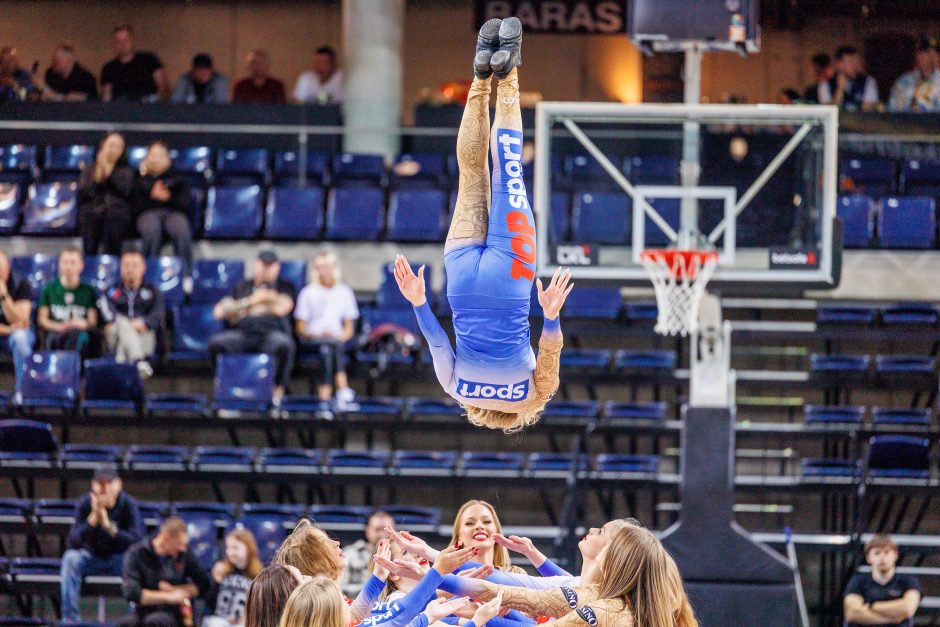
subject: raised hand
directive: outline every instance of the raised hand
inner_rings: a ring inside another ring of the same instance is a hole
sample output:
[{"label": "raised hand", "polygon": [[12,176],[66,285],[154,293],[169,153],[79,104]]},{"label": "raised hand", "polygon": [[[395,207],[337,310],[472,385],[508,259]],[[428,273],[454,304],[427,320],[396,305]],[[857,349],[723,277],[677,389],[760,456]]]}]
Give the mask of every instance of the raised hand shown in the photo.
[{"label": "raised hand", "polygon": [[403,255],[397,255],[395,261],[394,272],[396,281],[401,292],[406,299],[415,307],[420,307],[426,302],[424,273],[425,267],[423,264],[419,269],[416,276],[410,265]]},{"label": "raised hand", "polygon": [[456,575],[459,577],[463,577],[473,579],[484,579],[494,572],[494,567],[489,565],[482,565],[475,568],[469,568],[461,571]]},{"label": "raised hand", "polygon": [[377,545],[373,557],[373,574],[382,581],[387,581],[390,571],[378,562],[378,558],[384,558],[385,561],[391,561],[391,553],[390,542],[386,539],[381,539]]},{"label": "raised hand", "polygon": [[479,553],[479,549],[475,547],[467,547],[459,548],[456,546],[452,546],[440,552],[435,561],[433,568],[443,575],[449,574],[457,568],[461,566]]},{"label": "raised hand", "polygon": [[424,540],[405,531],[398,532],[390,526],[386,526],[384,530],[388,537],[399,545],[404,550],[418,557],[426,559],[432,562],[436,560],[439,552],[428,545]]},{"label": "raised hand", "polygon": [[428,617],[428,623],[431,624],[454,613],[468,605],[469,597],[458,597],[448,600],[443,597],[439,597],[429,602],[423,613]]},{"label": "raised hand", "polygon": [[535,549],[534,545],[531,539],[515,535],[507,537],[501,534],[495,534],[493,538],[495,542],[505,547],[509,550],[525,555],[532,553]]},{"label": "raised hand", "polygon": [[502,599],[502,593],[500,590],[493,599],[479,606],[472,620],[477,627],[482,627],[489,620],[496,616],[500,611]]},{"label": "raised hand", "polygon": [[373,560],[375,565],[384,569],[393,575],[403,578],[419,581],[424,577],[425,572],[416,562],[405,562],[401,560],[390,560],[379,555],[374,555]]},{"label": "raised hand", "polygon": [[557,268],[547,288],[543,289],[541,279],[537,279],[538,295],[538,300],[543,310],[545,319],[553,320],[557,318],[564,303],[574,286],[570,281],[570,270]]}]

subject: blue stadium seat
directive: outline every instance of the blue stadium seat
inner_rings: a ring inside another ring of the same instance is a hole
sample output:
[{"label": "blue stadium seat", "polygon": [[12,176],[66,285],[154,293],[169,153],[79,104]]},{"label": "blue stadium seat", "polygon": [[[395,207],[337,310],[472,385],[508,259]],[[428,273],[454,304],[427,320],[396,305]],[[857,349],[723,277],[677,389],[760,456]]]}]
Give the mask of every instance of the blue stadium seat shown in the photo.
[{"label": "blue stadium seat", "polygon": [[624,310],[626,322],[638,322],[655,321],[658,317],[658,307],[654,300],[653,302],[627,302]]},{"label": "blue stadium seat", "polygon": [[886,326],[900,325],[909,326],[924,326],[935,327],[940,319],[940,309],[930,303],[922,303],[913,302],[909,303],[900,303],[883,306],[881,310],[882,323]]},{"label": "blue stadium seat", "polygon": [[58,256],[39,254],[26,257],[14,257],[11,261],[11,269],[21,280],[25,278],[31,287],[34,302],[38,302],[44,285],[58,275]]},{"label": "blue stadium seat", "polygon": [[307,284],[307,277],[308,273],[307,262],[304,260],[281,260],[281,270],[279,278],[289,282],[295,287],[295,298]]},{"label": "blue stadium seat", "polygon": [[380,187],[352,187],[348,188],[336,188],[331,191],[328,197],[325,238],[329,240],[353,240],[376,241],[384,229],[385,219],[384,192]]},{"label": "blue stadium seat", "polygon": [[158,445],[132,445],[127,449],[126,464],[132,470],[163,470],[182,471],[186,469],[186,465],[190,450],[184,446]]},{"label": "blue stadium seat", "polygon": [[84,397],[82,401],[83,412],[102,410],[126,410],[135,412],[143,407],[144,399],[143,385],[136,365],[131,363],[119,363],[110,358],[86,360],[84,364]]},{"label": "blue stadium seat", "polygon": [[622,305],[622,298],[619,288],[587,287],[579,287],[579,290],[573,290],[566,300],[562,313],[568,318],[594,318],[612,320],[618,319]]},{"label": "blue stadium seat", "polygon": [[320,526],[335,524],[355,526],[357,531],[361,530],[362,526],[366,524],[368,518],[372,511],[371,508],[358,506],[332,505],[315,505],[310,508],[309,512],[310,518]]},{"label": "blue stadium seat", "polygon": [[302,448],[264,448],[260,450],[258,461],[259,467],[262,471],[279,473],[290,472],[308,473],[320,466],[320,451]]},{"label": "blue stadium seat", "polygon": [[804,406],[804,419],[807,424],[849,424],[860,425],[864,422],[865,412],[865,406],[841,406],[811,405]]},{"label": "blue stadium seat", "polygon": [[595,467],[598,472],[635,473],[641,473],[654,474],[658,472],[659,458],[655,455],[634,455],[612,454],[599,454],[595,459]]},{"label": "blue stadium seat", "polygon": [[16,229],[19,223],[20,217],[20,186],[16,183],[10,183],[0,182],[0,235],[8,235],[13,233]]},{"label": "blue stadium seat", "polygon": [[32,518],[32,501],[28,499],[10,498],[0,498],[0,524],[24,524]]},{"label": "blue stadium seat", "polygon": [[275,361],[272,356],[264,354],[220,354],[216,361],[214,380],[214,397],[213,410],[253,411],[258,412],[266,411],[270,407],[274,388]]},{"label": "blue stadium seat", "polygon": [[[411,304],[401,293],[394,276],[394,262],[383,265],[379,287],[376,293],[375,300],[376,306],[387,309],[396,308],[412,310]],[[421,265],[426,265],[424,276],[426,285],[431,286],[433,277],[431,265],[418,261],[412,261],[411,265],[413,272],[417,273]],[[432,290],[426,288],[426,297],[429,303],[433,307],[435,300],[435,296]]]},{"label": "blue stadium seat", "polygon": [[[372,333],[378,330],[383,325],[390,324],[413,333],[420,344],[420,332],[414,311],[397,307],[368,307],[361,310],[362,328],[362,333],[367,337]],[[411,361],[408,356],[399,353],[385,355],[396,361]],[[371,353],[359,352],[360,358],[368,360]],[[419,349],[416,344],[415,350]]]},{"label": "blue stadium seat", "polygon": [[408,398],[406,402],[406,414],[413,418],[422,418],[448,416],[462,416],[464,410],[452,399],[448,397],[441,399],[415,398]]},{"label": "blue stadium seat", "polygon": [[422,475],[440,475],[449,476],[453,471],[456,464],[456,455],[453,451],[399,450],[394,453],[392,464],[399,474]]},{"label": "blue stadium seat", "polygon": [[261,148],[243,148],[237,149],[220,150],[217,155],[216,169],[215,171],[218,184],[228,186],[253,185],[263,185],[267,184],[269,156],[267,149]]},{"label": "blue stadium seat", "polygon": [[438,525],[440,521],[440,510],[437,508],[430,508],[407,505],[390,505],[382,508],[382,510],[390,515],[394,520],[397,527],[402,528],[431,527],[436,531]]},{"label": "blue stadium seat", "polygon": [[132,146],[127,148],[126,155],[129,166],[136,171],[145,158],[148,150],[148,146]]},{"label": "blue stadium seat", "polygon": [[863,325],[870,326],[876,321],[876,310],[874,307],[862,305],[846,305],[829,304],[818,306],[816,314],[816,320],[818,324],[833,325]]},{"label": "blue stadium seat", "polygon": [[674,351],[654,350],[639,351],[627,350],[618,350],[615,356],[615,366],[620,370],[645,371],[671,371],[676,368],[677,356]]},{"label": "blue stadium seat", "polygon": [[388,230],[385,238],[390,241],[403,242],[438,242],[444,239],[447,217],[447,193],[439,189],[402,189],[393,191],[390,195],[388,215]]},{"label": "blue stadium seat", "polygon": [[874,206],[871,198],[863,195],[850,195],[848,196],[839,196],[837,203],[837,216],[843,220],[844,228],[843,235],[845,248],[869,248],[872,235],[872,219]]},{"label": "blue stadium seat", "polygon": [[96,468],[101,465],[118,465],[123,457],[123,447],[117,445],[101,444],[64,444],[61,451],[61,458],[63,465],[66,469],[73,468]]},{"label": "blue stadium seat", "polygon": [[527,464],[528,469],[535,474],[544,473],[556,473],[560,472],[567,473],[573,469],[581,471],[588,469],[589,458],[585,455],[578,455],[577,460],[571,455],[564,453],[540,453],[536,452],[529,454]]},{"label": "blue stadium seat", "polygon": [[936,368],[935,360],[932,356],[916,355],[903,355],[893,354],[891,355],[876,355],[875,360],[875,370],[880,375],[907,375],[911,374],[915,375],[922,374],[932,375]]},{"label": "blue stadium seat", "polygon": [[880,247],[887,248],[930,249],[935,243],[936,220],[934,199],[929,197],[889,197],[884,199],[879,213],[878,228]]},{"label": "blue stadium seat", "polygon": [[28,199],[24,208],[21,232],[25,234],[48,235],[73,235],[76,229],[77,217],[76,183],[52,182],[54,183],[37,183],[30,187]]},{"label": "blue stadium seat", "polygon": [[253,239],[258,235],[262,224],[262,188],[256,184],[242,187],[211,187],[208,191],[204,231],[205,237],[211,239]]},{"label": "blue stadium seat", "polygon": [[201,417],[204,413],[207,402],[206,394],[190,393],[149,393],[145,401],[145,412],[149,415],[183,414],[191,416]]},{"label": "blue stadium seat", "polygon": [[551,235],[553,241],[562,242],[566,242],[570,240],[571,219],[571,195],[564,191],[552,191],[550,199],[550,210],[552,219],[551,224]]},{"label": "blue stadium seat", "polygon": [[76,503],[74,500],[62,499],[42,499],[35,502],[33,510],[38,520],[41,524],[46,524],[58,522],[71,522],[74,518],[75,507]]},{"label": "blue stadium seat", "polygon": [[446,165],[444,157],[440,154],[434,153],[415,153],[413,154],[401,154],[397,157],[396,162],[391,172],[391,184],[397,188],[438,188],[443,185],[446,173],[445,171]]},{"label": "blue stadium seat", "polygon": [[169,153],[174,170],[183,175],[192,185],[205,188],[212,179],[213,174],[212,167],[213,163],[211,147],[189,147],[178,149],[171,149]]},{"label": "blue stadium seat", "polygon": [[322,187],[276,187],[269,190],[263,237],[271,239],[298,240],[318,240],[323,227],[323,214],[324,192]]},{"label": "blue stadium seat", "polygon": [[81,276],[83,281],[94,287],[99,294],[103,293],[118,283],[120,276],[120,258],[115,255],[93,255],[84,257],[84,268]]},{"label": "blue stadium seat", "polygon": [[21,386],[22,397],[21,405],[25,407],[40,408],[55,408],[67,411],[73,411],[79,398],[80,366],[79,353],[68,351],[54,351],[52,352],[35,352],[30,356]]},{"label": "blue stadium seat", "polygon": [[835,458],[805,458],[801,460],[801,470],[804,477],[857,477],[860,471],[859,464],[850,460]]},{"label": "blue stadium seat", "polygon": [[580,190],[607,191],[612,191],[619,188],[614,180],[610,175],[593,156],[586,154],[569,155],[564,158],[564,176],[569,185]]},{"label": "blue stadium seat", "polygon": [[505,452],[478,452],[464,451],[461,456],[463,469],[469,474],[481,471],[487,474],[496,471],[513,474],[521,472],[524,466],[524,457],[523,453]]},{"label": "blue stadium seat", "polygon": [[251,532],[257,544],[261,561],[266,565],[272,560],[278,548],[287,536],[285,522],[293,522],[297,516],[281,515],[274,515],[267,513],[258,513],[246,514],[244,509],[237,522],[233,523],[226,532],[237,529],[245,529]]},{"label": "blue stadium seat", "polygon": [[607,420],[645,420],[662,421],[666,419],[666,403],[662,402],[623,402],[609,401],[605,403],[603,412],[604,416]]},{"label": "blue stadium seat", "polygon": [[152,520],[158,524],[170,513],[171,509],[170,504],[166,502],[144,501],[138,501],[138,506],[141,516],[149,527]]},{"label": "blue stadium seat", "polygon": [[[296,185],[299,176],[300,168],[299,158],[301,154],[297,151],[288,151],[275,154],[274,167],[274,184],[279,185]],[[330,180],[330,160],[326,154],[321,152],[308,151],[306,158],[306,173],[307,185],[313,185],[322,186],[328,184]]]},{"label": "blue stadium seat", "polygon": [[197,471],[216,472],[251,472],[253,462],[257,452],[256,448],[228,446],[199,446],[194,449],[191,461],[193,469]]},{"label": "blue stadium seat", "polygon": [[[186,522],[189,538],[189,550],[193,553],[201,567],[208,572],[213,566],[219,555],[219,549],[218,526],[227,527],[232,524],[232,516],[230,512],[215,511],[211,509],[202,509],[197,507],[189,508],[180,503],[175,503],[176,514]],[[221,521],[221,525],[216,521]]]},{"label": "blue stadium seat", "polygon": [[931,421],[931,410],[922,408],[902,408],[880,407],[873,407],[872,412],[873,424],[877,426],[880,425],[917,426],[928,427]]},{"label": "blue stadium seat", "polygon": [[600,404],[596,401],[582,401],[562,400],[552,399],[546,406],[542,413],[542,419],[547,420],[584,421],[591,420],[598,417],[600,409]]},{"label": "blue stadium seat", "polygon": [[679,160],[675,157],[663,155],[649,155],[645,156],[626,157],[623,168],[631,182],[635,185],[640,184],[648,185],[652,184],[673,185],[679,183]]},{"label": "blue stadium seat", "polygon": [[76,181],[81,171],[95,162],[95,147],[87,145],[71,145],[69,146],[46,146],[43,170],[43,181]]},{"label": "blue stadium seat", "polygon": [[364,396],[356,399],[354,405],[345,413],[354,413],[360,415],[382,416],[388,418],[396,418],[402,414],[404,406],[404,399],[397,397],[368,397]]},{"label": "blue stadium seat", "polygon": [[905,435],[881,435],[870,437],[866,463],[870,477],[888,477],[897,478],[928,479],[930,475],[930,440],[922,437]]},{"label": "blue stadium seat", "polygon": [[[677,233],[679,229],[681,202],[679,198],[654,198],[649,201],[651,205],[657,212]],[[654,247],[658,246],[663,247],[670,245],[672,242],[667,235],[653,221],[648,215],[645,215],[644,238],[644,244],[649,247]]]},{"label": "blue stadium seat", "polygon": [[333,156],[333,179],[335,184],[340,185],[352,183],[364,183],[374,185],[382,185],[386,173],[383,155],[374,154],[342,153]]},{"label": "blue stadium seat", "polygon": [[240,519],[246,516],[252,516],[283,517],[288,519],[292,522],[305,513],[308,509],[307,505],[293,504],[259,503],[243,503],[240,508],[238,519]]},{"label": "blue stadium seat", "polygon": [[163,256],[147,258],[145,276],[145,281],[150,283],[160,290],[163,295],[165,306],[170,307],[181,304],[185,296],[182,285],[184,269],[183,260],[178,257]]},{"label": "blue stadium seat", "polygon": [[359,473],[365,470],[380,472],[388,465],[389,455],[387,451],[352,451],[331,449],[326,452],[325,464],[335,474],[349,471],[344,469],[354,469],[353,472]]},{"label": "blue stadium seat", "polygon": [[909,195],[940,196],[940,160],[933,159],[925,160],[909,160],[903,163],[900,182],[900,192]]},{"label": "blue stadium seat", "polygon": [[200,259],[195,261],[193,272],[193,291],[190,298],[193,304],[215,304],[226,296],[230,295],[235,286],[245,279],[244,261],[233,259]]},{"label": "blue stadium seat", "polygon": [[[10,561],[9,570],[9,576],[15,584],[20,577],[28,578],[30,576],[41,575],[58,577],[61,567],[61,561],[59,558],[39,557],[15,557]],[[38,624],[46,624],[43,621]]]},{"label": "blue stadium seat", "polygon": [[[304,414],[315,414],[318,412],[333,412],[333,407],[332,402],[320,400],[318,396],[314,395],[296,395],[290,394],[283,397],[279,408],[282,413],[303,415]],[[313,358],[319,358],[318,355],[308,353],[300,357],[300,363],[320,363]]]},{"label": "blue stadium seat", "polygon": [[582,192],[575,194],[572,215],[572,241],[581,244],[591,243],[604,244],[624,244],[628,242],[632,231],[631,217],[632,201],[626,194],[618,192]]},{"label": "blue stadium seat", "polygon": [[[0,616],[0,624],[4,627],[42,627],[47,624],[43,619],[33,617],[15,616]],[[88,626],[81,626],[84,627],[90,627]]]},{"label": "blue stadium seat", "polygon": [[173,334],[171,350],[167,357],[171,361],[191,361],[208,359],[208,342],[211,335],[222,330],[223,326],[222,322],[213,318],[213,304],[176,305],[172,310]]},{"label": "blue stadium seat", "polygon": [[58,443],[49,424],[32,420],[12,419],[0,420],[0,465],[19,465],[23,464],[49,466],[58,452]]},{"label": "blue stadium seat", "polygon": [[32,181],[37,171],[37,154],[36,147],[19,144],[0,146],[0,181],[16,184],[25,187]]},{"label": "blue stadium seat", "polygon": [[603,349],[563,349],[560,358],[560,366],[564,369],[574,369],[583,370],[587,369],[604,371],[608,369],[610,365],[612,356],[610,351]]},{"label": "blue stadium seat", "polygon": [[830,355],[817,353],[810,356],[810,372],[814,374],[830,374],[861,375],[867,373],[871,361],[869,355]]},{"label": "blue stadium seat", "polygon": [[895,193],[897,186],[897,165],[892,159],[872,158],[851,158],[843,161],[840,170],[841,188],[856,193],[863,193],[874,197]]}]

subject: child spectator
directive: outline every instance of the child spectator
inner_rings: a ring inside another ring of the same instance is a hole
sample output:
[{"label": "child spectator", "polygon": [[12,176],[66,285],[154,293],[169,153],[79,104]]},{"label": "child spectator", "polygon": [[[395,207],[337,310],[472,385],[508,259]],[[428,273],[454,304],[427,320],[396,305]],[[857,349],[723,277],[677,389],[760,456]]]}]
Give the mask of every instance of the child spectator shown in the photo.
[{"label": "child spectator", "polygon": [[263,569],[254,535],[246,529],[235,529],[226,535],[224,559],[217,561],[211,571],[212,585],[206,603],[212,614],[203,618],[202,627],[231,627],[244,624],[247,599],[253,581]]}]

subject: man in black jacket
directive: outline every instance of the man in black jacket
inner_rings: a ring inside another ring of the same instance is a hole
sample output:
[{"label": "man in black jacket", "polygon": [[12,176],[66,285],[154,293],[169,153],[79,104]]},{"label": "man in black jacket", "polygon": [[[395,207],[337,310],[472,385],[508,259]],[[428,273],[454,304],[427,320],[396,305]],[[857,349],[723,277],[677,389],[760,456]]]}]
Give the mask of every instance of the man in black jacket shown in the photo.
[{"label": "man in black jacket", "polygon": [[121,572],[123,553],[143,536],[143,525],[136,500],[122,492],[122,482],[114,469],[106,467],[97,469],[93,477],[91,491],[79,500],[76,507],[74,519],[69,535],[69,548],[63,556],[61,569],[62,622],[80,622],[79,598],[82,580],[85,575],[116,575]]},{"label": "man in black jacket", "polygon": [[104,324],[104,332],[109,352],[115,353],[116,361],[136,363],[142,378],[147,379],[154,373],[147,359],[156,351],[157,337],[162,325],[165,311],[162,293],[154,286],[143,281],[147,263],[142,254],[137,248],[129,247],[123,251],[120,262],[121,282],[99,298],[99,308]]},{"label": "man in black jacket", "polygon": [[123,591],[125,598],[136,607],[136,613],[141,624],[147,627],[182,627],[182,607],[197,597],[206,594],[210,587],[209,577],[199,564],[196,557],[188,548],[189,539],[186,523],[178,517],[170,517],[162,523],[158,532],[153,536],[143,539],[128,550],[124,558]]}]

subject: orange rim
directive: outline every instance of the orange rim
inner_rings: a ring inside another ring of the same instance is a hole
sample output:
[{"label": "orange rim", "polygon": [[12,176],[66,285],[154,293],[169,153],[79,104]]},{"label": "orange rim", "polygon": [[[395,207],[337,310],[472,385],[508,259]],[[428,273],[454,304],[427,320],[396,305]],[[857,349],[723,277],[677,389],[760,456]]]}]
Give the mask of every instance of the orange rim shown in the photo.
[{"label": "orange rim", "polygon": [[659,249],[646,249],[641,254],[642,259],[656,263],[662,261],[669,270],[670,274],[675,277],[684,277],[695,278],[701,266],[707,262],[718,258],[718,253],[713,251],[699,250]]}]

